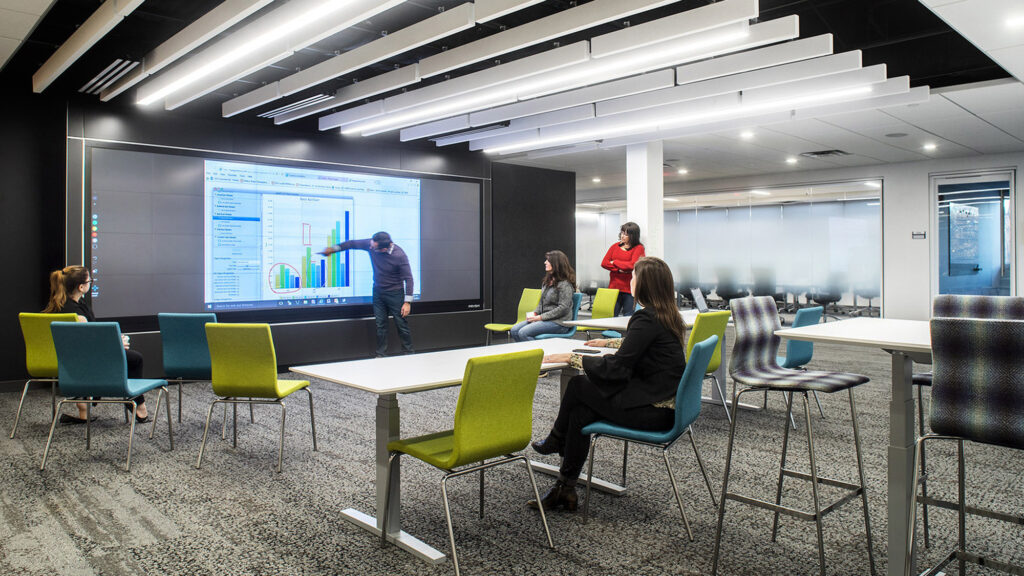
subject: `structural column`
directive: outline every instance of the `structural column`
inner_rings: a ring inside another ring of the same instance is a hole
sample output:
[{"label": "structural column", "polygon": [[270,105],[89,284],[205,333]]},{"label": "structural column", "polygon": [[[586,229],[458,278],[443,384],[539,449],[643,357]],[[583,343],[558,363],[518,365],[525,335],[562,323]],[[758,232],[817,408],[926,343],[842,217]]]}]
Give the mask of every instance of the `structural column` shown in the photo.
[{"label": "structural column", "polygon": [[639,144],[629,145],[626,149],[627,173],[627,182],[626,197],[627,201],[626,220],[639,224],[641,231],[641,237],[647,255],[665,258],[663,228],[664,224],[663,207],[663,145],[662,141]]}]

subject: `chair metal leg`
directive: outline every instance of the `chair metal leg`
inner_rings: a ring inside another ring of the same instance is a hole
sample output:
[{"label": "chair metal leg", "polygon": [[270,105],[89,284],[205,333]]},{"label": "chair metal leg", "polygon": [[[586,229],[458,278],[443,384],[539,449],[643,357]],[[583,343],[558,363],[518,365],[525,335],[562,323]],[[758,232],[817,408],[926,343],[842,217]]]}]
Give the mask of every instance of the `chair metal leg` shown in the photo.
[{"label": "chair metal leg", "polygon": [[715,385],[718,389],[722,399],[722,404],[727,417],[727,421],[731,424],[732,420],[732,415],[735,411],[735,407],[738,404],[733,403],[734,408],[731,412],[727,401],[726,403],[727,394],[724,383],[719,381],[716,375],[712,374],[710,376]]},{"label": "chair metal leg", "polygon": [[819,413],[822,419],[826,418],[823,408],[818,395],[816,391],[811,391],[813,397],[817,405]]},{"label": "chair metal leg", "polygon": [[41,471],[45,470],[45,466],[49,450],[52,440],[54,434],[55,426],[57,422],[57,415],[66,401],[62,399],[60,400],[53,416],[47,440],[45,447],[40,469]]},{"label": "chair metal leg", "polygon": [[964,443],[963,439],[958,439],[957,443],[958,463],[958,543],[957,556],[959,560],[959,574],[965,574],[966,566],[966,530],[965,525],[966,521],[965,484],[965,466]]},{"label": "chair metal leg", "polygon": [[[722,492],[718,504],[719,509],[713,554],[712,576],[717,575],[720,548],[728,489],[728,483],[731,466],[731,462],[734,444],[734,440],[739,411],[736,412],[737,417],[732,420],[730,427],[730,432],[727,447],[727,455],[723,477],[723,483]],[[737,392],[734,387],[734,406],[742,395],[751,389],[747,389]]]},{"label": "chair metal leg", "polygon": [[391,452],[388,459],[385,485],[384,502],[382,511],[378,511],[378,515],[382,515],[382,522],[380,538],[380,548],[386,547],[387,541],[391,486],[393,475],[393,466],[396,459],[400,456],[400,452]]},{"label": "chair metal leg", "polygon": [[221,436],[222,442],[226,437],[226,427],[228,415],[228,406],[225,402],[223,408],[222,431]]},{"label": "chair metal leg", "polygon": [[233,428],[233,448],[237,448],[237,437],[238,429],[237,420],[238,422],[237,413],[237,403],[232,403],[232,410],[233,416],[232,420]]},{"label": "chair metal leg", "polygon": [[30,385],[33,380],[30,379],[25,383],[19,404],[16,412],[16,416],[10,437],[12,440],[15,436],[15,435],[19,421],[22,410],[23,405],[28,389]]},{"label": "chair metal leg", "polygon": [[[445,475],[442,479],[441,484],[441,488],[444,508],[448,532],[451,548],[452,558],[456,576],[460,576],[460,570],[458,562],[449,504],[446,486],[448,475]],[[539,500],[538,498],[538,504],[540,507]]]},{"label": "chair metal leg", "polygon": [[[923,399],[923,386],[917,386],[918,398],[918,434],[920,438],[925,435]],[[921,488],[923,498],[927,499],[928,495],[927,488],[926,459],[924,445],[922,444],[920,448],[921,452],[920,456]],[[929,525],[928,506],[926,502],[922,502],[923,538],[924,548],[930,548],[930,534]],[[915,485],[915,495],[916,493],[916,483]]]},{"label": "chair metal leg", "polygon": [[[591,499],[591,495],[592,475],[595,449],[596,443],[600,435],[598,434],[594,434],[591,439],[588,461],[588,465],[587,480],[585,494],[583,519],[583,523],[586,524],[588,520],[589,507],[589,503]],[[538,497],[538,506],[540,506],[540,500]]]},{"label": "chair metal leg", "polygon": [[[86,420],[86,448],[87,450],[91,449],[91,403],[86,401],[86,409],[87,413]],[[134,428],[134,407],[133,405],[132,418],[132,425]],[[129,442],[129,452],[130,450],[130,444]]]},{"label": "chair metal leg", "polygon": [[[484,517],[485,493],[484,494],[485,486],[485,469],[481,469],[479,472],[479,516],[482,520]],[[485,461],[481,461],[481,464],[485,463]]]},{"label": "chair metal leg", "polygon": [[692,427],[691,425],[688,429],[690,439],[699,467],[704,479],[712,500],[713,506],[717,507],[718,504],[704,463],[696,443]]},{"label": "chair metal leg", "polygon": [[56,400],[57,384],[56,380],[51,380],[51,416],[56,415]]},{"label": "chair metal leg", "polygon": [[864,511],[867,546],[869,561],[870,575],[875,576],[876,572],[875,562],[873,550],[873,541],[868,504],[868,500],[866,484],[864,473],[862,453],[859,432],[859,426],[853,388],[849,388],[849,394],[851,413],[851,418],[853,429],[859,479],[861,490],[862,504]]},{"label": "chair metal leg", "polygon": [[798,430],[798,427],[791,409],[792,403],[790,397],[791,394],[788,392],[783,392],[784,397],[787,404],[790,408],[787,413],[793,430]]},{"label": "chair metal leg", "polygon": [[182,383],[180,380],[177,384],[178,399],[177,412],[178,412],[177,416],[177,420],[180,424],[182,421],[182,401],[183,397],[182,392]]},{"label": "chair metal leg", "polygon": [[309,402],[310,416],[311,427],[313,442],[313,450],[318,452],[317,441],[317,436],[316,432],[314,411],[313,402],[313,396],[311,391],[308,386],[305,389],[308,395]]},{"label": "chair metal leg", "polygon": [[[212,417],[212,413],[217,403],[222,401],[218,399],[211,403],[205,425],[199,453],[196,464],[196,468],[200,469],[209,429],[210,421]],[[224,408],[226,409],[226,403]],[[226,416],[226,411],[225,412],[225,418]]]},{"label": "chair metal leg", "polygon": [[[161,395],[166,394],[168,397],[165,407],[168,424],[168,432],[171,452],[174,449],[172,423],[169,397],[169,392],[165,387],[161,387],[158,391],[158,396],[152,424],[151,431],[149,438],[152,439],[157,425]],[[180,384],[179,386],[179,393],[180,391]]]},{"label": "chair metal leg", "polygon": [[[128,446],[128,451],[125,470],[130,472],[130,463],[134,434],[134,430],[136,423],[136,419],[137,405],[134,400],[128,400],[128,402],[131,406],[130,432]],[[87,404],[90,408],[87,408],[87,412],[91,409],[91,404]],[[86,419],[91,421],[91,418]],[[159,400],[159,394],[158,396],[158,402]],[[88,420],[86,425],[88,426]]]},{"label": "chair metal leg", "polygon": [[678,492],[677,485],[671,467],[667,447],[663,451],[663,457],[675,498],[681,514],[688,537],[691,542],[694,540],[691,528],[687,517],[685,513],[684,507]]},{"label": "chair metal leg", "polygon": [[821,576],[826,576],[826,571],[822,519],[818,489],[818,479],[814,447],[813,435],[810,412],[810,407],[808,395],[804,391],[803,399],[809,455],[812,496],[814,507],[815,522],[817,535],[820,570]]},{"label": "chair metal leg", "polygon": [[622,469],[621,486],[624,487],[626,486],[627,471],[628,455],[628,450],[629,442],[624,440],[623,445],[623,452]]},{"label": "chair metal leg", "polygon": [[[254,406],[251,402],[249,405],[250,417],[250,422],[251,424],[255,422],[254,417]],[[249,399],[252,400],[251,396]]]},{"label": "chair metal leg", "polygon": [[[281,409],[280,435],[279,454],[277,470],[277,473],[281,473],[283,464],[283,453],[285,434],[285,426],[286,408],[283,401],[278,401]],[[252,404],[250,404],[250,409],[252,408]]]},{"label": "chair metal leg", "polygon": [[[789,423],[785,422],[783,426],[784,428],[782,451],[779,476],[777,486],[777,492],[775,502],[776,506],[781,505],[781,499],[785,474],[784,474],[788,450],[789,430],[790,430]],[[771,537],[771,541],[775,543],[779,525],[779,512],[775,510],[773,521]],[[787,412],[792,416],[793,394],[786,394],[787,404]]]},{"label": "chair metal leg", "polygon": [[536,501],[538,502],[538,509],[541,515],[543,525],[548,543],[550,548],[554,549],[553,540],[552,540],[544,509],[535,480],[534,473],[529,459],[524,456],[522,458],[527,468],[532,488],[535,494]]}]

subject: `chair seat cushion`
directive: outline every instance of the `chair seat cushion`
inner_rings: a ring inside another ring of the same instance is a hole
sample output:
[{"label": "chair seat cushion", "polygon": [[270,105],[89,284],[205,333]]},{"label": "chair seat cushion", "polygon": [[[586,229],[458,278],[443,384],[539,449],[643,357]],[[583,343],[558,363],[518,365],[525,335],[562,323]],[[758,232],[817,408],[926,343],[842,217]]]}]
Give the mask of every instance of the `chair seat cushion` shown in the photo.
[{"label": "chair seat cushion", "polygon": [[582,429],[583,435],[598,434],[633,441],[637,441],[655,444],[665,444],[676,439],[679,435],[675,430],[655,431],[650,431],[638,430],[625,427],[604,420],[589,424]]},{"label": "chair seat cushion", "polygon": [[454,447],[454,429],[391,442],[387,446],[388,451],[405,453],[436,467],[447,470]]},{"label": "chair seat cushion", "polygon": [[150,391],[159,387],[167,385],[167,381],[162,379],[139,379],[127,378],[127,393],[125,397],[135,397]]},{"label": "chair seat cushion", "polygon": [[278,398],[284,398],[299,390],[307,388],[310,384],[308,381],[296,380],[283,380],[279,379],[277,382]]},{"label": "chair seat cushion", "polygon": [[602,336],[606,338],[620,338],[623,336],[620,332],[612,330],[607,330],[602,332]]},{"label": "chair seat cushion", "polygon": [[542,340],[544,339],[559,338],[571,339],[575,336],[576,330],[574,329],[568,332],[564,333],[550,333],[540,334],[535,337],[536,340]]},{"label": "chair seat cushion", "polygon": [[930,372],[926,373],[917,373],[913,374],[912,379],[913,385],[920,386],[931,386],[932,384],[933,374]]},{"label": "chair seat cushion", "polygon": [[505,332],[510,331],[513,326],[512,324],[488,323],[490,324],[485,324],[484,329],[486,330],[500,332]]},{"label": "chair seat cushion", "polygon": [[779,367],[762,366],[754,369],[735,371],[730,374],[735,381],[747,386],[769,389],[774,389],[792,391],[812,391],[830,393],[847,389],[868,382],[870,378],[858,374],[841,372],[792,370]]}]

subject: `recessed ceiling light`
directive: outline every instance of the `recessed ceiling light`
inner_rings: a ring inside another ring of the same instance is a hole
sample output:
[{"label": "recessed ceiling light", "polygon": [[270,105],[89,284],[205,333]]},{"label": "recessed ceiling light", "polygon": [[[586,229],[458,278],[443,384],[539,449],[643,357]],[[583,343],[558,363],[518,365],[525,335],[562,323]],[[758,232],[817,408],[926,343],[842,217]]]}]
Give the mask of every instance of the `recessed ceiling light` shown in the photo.
[{"label": "recessed ceiling light", "polygon": [[592,182],[595,183],[599,183],[601,182],[601,178],[597,177],[593,177],[595,178],[592,178]]},{"label": "recessed ceiling light", "polygon": [[750,131],[744,131],[740,133],[740,137],[745,140],[749,140],[753,139],[754,135],[754,132]]},{"label": "recessed ceiling light", "polygon": [[923,145],[923,149],[926,151],[933,151],[937,149],[937,145],[936,144],[932,142],[928,142]]},{"label": "recessed ceiling light", "polygon": [[795,157],[789,157],[786,159],[786,163],[789,164],[796,164],[798,161],[799,160]]},{"label": "recessed ceiling light", "polygon": [[689,173],[689,172],[687,169],[683,168],[679,168],[677,171],[677,173],[681,175],[685,175]]},{"label": "recessed ceiling light", "polygon": [[1005,23],[1007,27],[1013,29],[1020,28],[1024,27],[1024,15],[1016,15],[1008,18]]},{"label": "recessed ceiling light", "polygon": [[763,190],[759,190],[755,189],[750,191],[750,194],[754,195],[763,196],[769,196],[770,192]]}]

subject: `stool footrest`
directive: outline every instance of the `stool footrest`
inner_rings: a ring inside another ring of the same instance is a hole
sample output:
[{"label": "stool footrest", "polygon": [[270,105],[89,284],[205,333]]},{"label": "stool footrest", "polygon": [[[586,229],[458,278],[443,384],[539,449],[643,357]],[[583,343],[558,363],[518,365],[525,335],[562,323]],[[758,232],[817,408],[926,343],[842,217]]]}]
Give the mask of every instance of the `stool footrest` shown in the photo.
[{"label": "stool footrest", "polygon": [[[1018,516],[988,509],[971,506],[966,506],[965,509],[967,514],[994,519],[1013,524],[1024,525],[1024,516]],[[955,502],[917,495],[917,502],[922,504],[939,507],[955,511],[959,511],[959,505]]]},{"label": "stool footrest", "polygon": [[[849,490],[860,490],[861,486],[847,482],[819,476],[818,479],[818,483]],[[806,473],[788,469],[783,469],[784,476],[810,481],[812,480],[811,475]]]},{"label": "stool footrest", "polygon": [[[734,493],[727,493],[726,498],[802,519],[812,521],[816,519],[817,515],[813,513]],[[847,490],[850,492],[829,505],[821,508],[819,516],[823,517],[837,509],[841,506],[861,496],[863,490],[861,486],[825,477],[818,477],[818,483]],[[805,473],[787,469],[781,470],[785,476],[810,481],[812,480],[811,476]]]},{"label": "stool footrest", "polygon": [[919,576],[936,576],[943,573],[944,568],[951,562],[955,560],[961,560],[1019,576],[1024,576],[1024,566],[1016,565],[984,557],[974,553],[957,550],[953,550],[936,565]]}]

